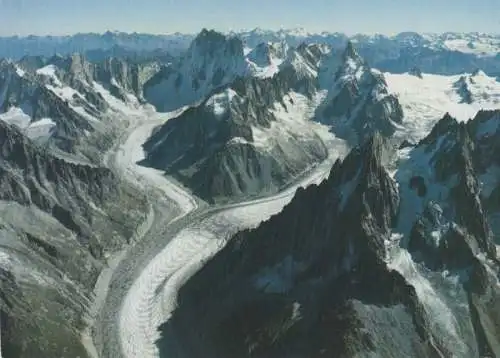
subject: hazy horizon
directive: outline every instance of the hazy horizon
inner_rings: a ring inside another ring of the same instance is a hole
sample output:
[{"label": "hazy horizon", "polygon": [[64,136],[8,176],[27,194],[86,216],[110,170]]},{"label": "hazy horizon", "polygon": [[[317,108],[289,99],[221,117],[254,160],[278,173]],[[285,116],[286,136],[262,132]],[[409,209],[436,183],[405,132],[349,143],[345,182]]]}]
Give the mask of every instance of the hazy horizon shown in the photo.
[{"label": "hazy horizon", "polygon": [[76,0],[71,2],[64,0],[0,0],[0,36],[18,36],[39,35],[65,36],[80,33],[103,33],[107,31],[115,31],[128,33],[169,34],[175,33],[194,34],[205,28],[226,32],[257,28],[273,30],[303,28],[312,33],[327,32],[342,32],[348,34],[380,34],[389,35],[407,31],[430,33],[464,32],[500,33],[500,21],[491,10],[499,7],[495,0],[423,0],[417,3],[409,0],[360,0],[348,3],[337,0],[276,0],[272,1],[258,0],[247,2],[224,0],[170,0],[166,1],[158,0],[110,0],[103,2],[96,0]]},{"label": "hazy horizon", "polygon": [[90,34],[103,35],[106,33],[123,34],[130,35],[134,34],[141,35],[164,36],[175,35],[192,35],[194,36],[201,32],[204,28],[208,30],[213,30],[225,34],[233,32],[236,33],[251,31],[258,29],[265,31],[271,31],[276,32],[282,30],[289,31],[301,29],[312,35],[324,33],[341,33],[348,36],[365,35],[369,36],[374,35],[393,36],[402,33],[409,33],[413,32],[421,34],[434,34],[457,33],[462,33],[466,34],[471,33],[481,33],[495,35],[500,35],[500,30],[496,32],[472,31],[463,31],[451,30],[435,32],[429,31],[419,31],[408,29],[390,33],[374,32],[350,32],[335,30],[329,30],[311,31],[306,28],[297,27],[267,28],[260,27],[236,29],[225,30],[209,27],[201,27],[197,30],[188,32],[171,31],[173,32],[153,32],[133,31],[109,29],[101,31],[81,31],[70,33],[44,33],[12,34],[0,35],[2,38],[13,37],[25,38],[30,37],[68,37],[83,34]]}]

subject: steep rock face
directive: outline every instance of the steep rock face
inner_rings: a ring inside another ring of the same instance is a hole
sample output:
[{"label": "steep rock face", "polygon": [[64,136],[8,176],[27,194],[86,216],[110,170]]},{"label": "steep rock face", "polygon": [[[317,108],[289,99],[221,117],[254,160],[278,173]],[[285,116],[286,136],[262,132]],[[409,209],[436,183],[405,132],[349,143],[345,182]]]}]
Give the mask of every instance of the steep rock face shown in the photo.
[{"label": "steep rock face", "polygon": [[[478,182],[485,165],[480,162],[485,159],[481,151],[486,149],[478,140],[474,128],[482,128],[481,119],[485,114],[479,114],[477,118],[467,124],[459,123],[453,118],[447,115],[436,125],[429,135],[414,148],[409,150],[406,158],[400,166],[395,176],[399,184],[402,197],[399,221],[396,231],[404,235],[404,241],[408,240],[408,247],[414,258],[432,272],[453,276],[458,275],[460,284],[447,285],[454,281],[439,280],[436,284],[449,288],[440,294],[448,298],[446,305],[457,321],[442,340],[462,336],[457,342],[456,349],[446,348],[458,356],[494,356],[499,354],[499,325],[491,322],[498,319],[500,305],[498,285],[498,266],[497,255],[489,221],[488,206],[483,204],[481,188]],[[422,185],[426,186],[425,195],[420,195],[408,186],[411,179],[416,177],[421,178]],[[467,310],[463,311],[456,303],[467,306]],[[452,289],[460,293],[453,299]],[[464,322],[470,322],[471,327],[465,328]]]},{"label": "steep rock face", "polygon": [[170,111],[186,105],[192,104],[208,95],[211,91],[232,81],[235,77],[247,74],[249,69],[244,56],[243,45],[240,39],[233,37],[227,37],[217,32],[204,29],[193,41],[186,53],[175,63],[165,66],[145,84],[144,89],[145,98],[160,111]]},{"label": "steep rock face", "polygon": [[[294,199],[282,212],[261,225],[258,229],[237,234],[181,291],[178,310],[169,324],[181,341],[182,353],[188,356],[229,357],[348,356],[373,354],[391,356],[390,348],[381,344],[392,335],[392,349],[414,356],[429,354],[433,349],[426,341],[425,333],[420,331],[423,322],[415,292],[397,272],[388,270],[384,263],[384,237],[390,236],[390,229],[396,217],[399,200],[396,187],[381,165],[386,147],[379,135],[362,147],[355,150],[342,162],[337,162],[332,169],[329,179],[319,185],[298,191]],[[399,321],[398,327],[391,327],[388,321],[389,316]],[[384,328],[381,334],[371,330],[376,325]],[[364,319],[368,315],[373,318],[369,323]],[[196,328],[191,325],[196,316]],[[191,334],[186,331],[191,326]]]},{"label": "steep rock face", "polygon": [[466,103],[469,104],[473,102],[472,95],[467,83],[467,77],[463,76],[461,76],[459,80],[455,82],[453,87],[456,91],[456,93],[460,96],[461,100],[462,103]]},{"label": "steep rock face", "polygon": [[442,119],[428,136],[417,145],[400,148],[396,172],[392,176],[385,168],[393,159],[393,150],[379,133],[333,166],[329,179],[319,185],[298,191],[292,202],[276,215],[254,230],[239,232],[181,289],[176,313],[162,328],[164,337],[159,347],[180,356],[229,357],[381,356],[390,357],[408,356],[413,357],[444,356],[469,357],[495,356],[500,354],[498,262],[478,183],[477,140],[471,128],[489,122],[483,114],[469,125],[460,124],[448,116]]},{"label": "steep rock face", "polygon": [[[405,196],[408,201],[412,200],[412,215],[402,216],[400,224],[406,226],[403,220],[414,220],[420,216],[411,231],[410,242],[410,248],[414,237],[417,241],[422,238],[429,237],[432,231],[438,230],[435,235],[438,250],[451,246],[447,235],[455,236],[462,232],[462,240],[467,239],[471,257],[480,251],[492,258],[496,257],[495,248],[491,239],[491,234],[481,202],[475,162],[476,155],[474,141],[464,123],[459,123],[447,114],[434,128],[429,135],[413,149],[409,150],[408,159],[400,167],[395,177],[404,189],[408,183]],[[420,178],[422,186],[426,188],[424,193],[416,200],[413,188],[410,182],[415,178]],[[426,235],[421,232],[426,225],[430,230]],[[445,256],[443,252],[438,252],[437,258],[441,259]],[[408,177],[411,172],[411,177],[408,182]]]},{"label": "steep rock face", "polygon": [[85,326],[85,316],[92,290],[92,286],[103,266],[79,242],[76,235],[50,216],[33,207],[21,206],[16,203],[1,201],[0,206],[0,241],[2,250],[0,268],[0,318],[2,333],[2,355],[6,357],[88,357],[81,341],[81,331]]},{"label": "steep rock face", "polygon": [[114,57],[110,57],[98,62],[91,63],[83,55],[75,55],[68,59],[71,61],[65,69],[68,83],[71,87],[75,87],[75,80],[77,79],[90,86],[96,82],[104,86],[111,94],[125,102],[130,100],[127,95],[133,94],[139,100],[144,101],[142,89],[144,85],[159,69],[159,65],[154,62],[138,63]]},{"label": "steep rock face", "polygon": [[[88,101],[102,111],[107,109],[104,99],[99,95],[99,91],[94,88],[96,83],[104,87],[112,95],[124,102],[129,102],[134,100],[138,100],[144,103],[143,92],[144,84],[155,74],[160,70],[159,63],[152,61],[148,61],[138,62],[126,59],[113,57],[108,57],[100,61],[91,62],[82,54],[75,54],[68,57],[55,56],[49,59],[45,64],[47,70],[40,69],[36,72],[51,76],[50,70],[50,66],[55,66],[54,70],[60,80],[65,84],[83,94]],[[136,99],[131,99],[132,95]]]},{"label": "steep rock face", "polygon": [[55,123],[55,128],[51,135],[60,146],[66,148],[70,148],[85,131],[92,131],[92,127],[84,117],[70,108],[69,104],[58,96],[48,88],[37,81],[34,74],[22,71],[14,63],[4,63],[0,68],[0,112],[9,112],[17,109],[20,113],[18,116],[20,121],[23,121],[22,117],[25,117],[28,122],[36,122],[44,118],[48,118]]},{"label": "steep rock face", "polygon": [[251,76],[263,78],[274,76],[280,69],[280,67],[291,51],[294,51],[284,42],[280,42],[276,43],[261,43],[244,56],[249,66],[249,71]]},{"label": "steep rock face", "polygon": [[[91,251],[99,258],[103,249],[112,248],[116,243],[114,234],[107,237],[97,229],[100,221],[116,215],[117,227],[105,229],[112,231],[117,230],[116,238],[120,237],[120,216],[127,217],[127,213],[120,214],[116,205],[109,202],[110,197],[119,201],[126,200],[129,193],[120,189],[120,180],[108,169],[67,162],[52,155],[47,151],[33,143],[13,126],[0,121],[1,157],[0,165],[2,188],[0,194],[1,200],[17,202],[22,205],[34,205],[43,211],[53,215],[62,225],[80,235],[85,245],[89,245]],[[97,207],[110,209],[105,216]],[[126,235],[128,225],[124,225],[123,237]]]},{"label": "steep rock face", "polygon": [[130,64],[126,61],[115,58],[110,58],[105,60],[104,64],[96,68],[96,81],[100,83],[108,83],[112,89],[110,92],[122,100],[127,101],[128,97],[127,94],[134,94],[140,101],[144,101],[143,90],[145,83],[159,71],[159,66],[156,62],[138,64],[134,63]]},{"label": "steep rock face", "polygon": [[2,330],[2,353],[7,356],[25,357],[86,356],[81,340],[81,331],[85,325],[85,317],[95,282],[105,259],[110,253],[122,248],[134,234],[139,224],[143,221],[146,208],[145,197],[122,182],[108,169],[67,162],[54,156],[47,150],[35,144],[15,127],[0,120],[0,245],[2,249],[0,255],[0,306]]},{"label": "steep rock face", "polygon": [[[300,78],[306,79],[307,78],[317,78],[323,61],[327,59],[331,49],[329,46],[318,44],[307,44],[303,43],[289,52],[282,66],[285,67],[290,67],[294,68]],[[336,68],[337,64],[328,67],[332,68]]]},{"label": "steep rock face", "polygon": [[473,120],[468,123],[468,128],[470,135],[474,140],[474,165],[478,174],[478,185],[481,191],[480,195],[488,214],[490,223],[496,240],[496,244],[500,245],[500,221],[498,220],[500,212],[500,160],[499,162],[500,148],[499,142],[500,134],[500,111],[480,111]]},{"label": "steep rock face", "polygon": [[371,136],[375,132],[379,132],[388,137],[393,134],[397,124],[402,124],[403,110],[396,97],[388,92],[387,85],[383,76],[380,72],[371,69],[367,64],[358,54],[350,41],[342,54],[332,52],[330,59],[326,60],[320,73],[320,82],[323,88],[328,89],[328,96],[319,111],[318,118],[321,122],[332,126],[334,132],[338,135],[347,139],[354,144],[359,143]]},{"label": "steep rock face", "polygon": [[327,157],[327,151],[322,141],[316,133],[315,125],[308,120],[308,106],[314,106],[315,81],[300,79],[293,67],[288,67],[271,78],[238,77],[232,84],[215,91],[202,103],[185,111],[182,115],[169,121],[154,133],[144,146],[147,153],[145,164],[163,170],[173,175],[191,187],[199,195],[208,200],[220,197],[256,195],[265,192],[272,192],[311,165]]},{"label": "steep rock face", "polygon": [[[439,181],[451,183],[455,186],[458,182],[461,186],[454,189],[457,194],[452,195],[453,200],[463,197],[459,192],[471,192],[479,196],[484,208],[478,215],[471,215],[463,214],[463,218],[488,215],[495,235],[498,235],[498,226],[495,218],[499,208],[497,201],[497,188],[500,182],[500,176],[498,156],[500,152],[498,141],[500,134],[500,113],[498,110],[480,111],[473,120],[466,123],[459,123],[448,114],[434,127],[432,132],[421,142],[420,147],[427,146],[433,149],[427,149],[428,153],[432,150],[436,151],[435,176]],[[477,206],[474,200],[457,205],[463,208],[471,209]],[[483,236],[487,234],[487,229],[483,228]],[[479,229],[485,224],[478,224]],[[487,251],[486,247],[482,248]]]},{"label": "steep rock face", "polygon": [[282,42],[283,43],[262,43],[258,45],[250,51],[250,53],[246,56],[249,61],[260,67],[266,67],[271,65],[277,61],[282,61],[287,55],[289,48],[286,43]]}]

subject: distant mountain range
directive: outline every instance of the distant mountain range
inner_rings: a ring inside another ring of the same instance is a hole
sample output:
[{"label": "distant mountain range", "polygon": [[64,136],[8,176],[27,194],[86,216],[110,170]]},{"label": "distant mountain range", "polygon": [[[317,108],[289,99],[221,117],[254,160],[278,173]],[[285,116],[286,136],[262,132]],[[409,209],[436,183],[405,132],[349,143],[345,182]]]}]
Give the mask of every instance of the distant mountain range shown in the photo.
[{"label": "distant mountain range", "polygon": [[[179,292],[178,308],[158,341],[159,316],[150,328],[162,356],[176,356],[166,344],[166,331],[172,327],[192,357],[285,357],[358,356],[473,357],[500,356],[499,260],[494,249],[500,244],[500,81],[491,74],[500,68],[497,37],[483,34],[352,36],[334,33],[312,34],[299,30],[253,31],[226,34],[204,29],[198,35],[85,34],[63,37],[0,38],[1,54],[15,59],[0,59],[0,298],[1,354],[5,357],[90,357],[80,333],[95,320],[103,324],[93,334],[101,357],[120,357],[121,344],[105,325],[121,327],[119,308],[136,286],[131,282],[145,273],[157,283],[137,285],[156,296],[173,287],[169,277],[182,278],[184,271],[145,271],[140,268],[165,248],[170,260],[184,256],[192,261],[201,229],[183,239],[177,256],[174,234],[225,210],[233,213],[236,206],[252,217],[251,205],[282,205],[283,190],[338,158],[327,181],[298,191],[286,209],[255,229],[234,235],[237,227],[216,222],[217,236],[229,241]],[[128,246],[130,250],[109,285],[97,278],[107,263],[112,271],[115,253]],[[149,300],[138,294],[141,317],[151,320]],[[132,357],[148,357],[131,334]],[[93,285],[108,290],[117,296],[100,297]],[[93,305],[105,298],[111,313]],[[132,314],[128,322],[144,332]],[[121,275],[134,277],[129,284]]]},{"label": "distant mountain range", "polygon": [[[352,41],[360,53],[373,67],[389,72],[404,72],[415,66],[420,68],[423,72],[441,74],[454,74],[471,71],[480,68],[490,75],[500,75],[500,35],[479,33],[463,33],[451,32],[439,34],[421,34],[413,32],[403,32],[393,36],[360,34],[349,36],[343,33],[333,32],[311,33],[301,29],[281,30],[275,31],[256,28],[252,30],[232,32],[226,35],[240,37],[247,48],[252,49],[262,43],[273,42],[285,43],[290,46],[295,47],[304,42],[309,43],[326,44],[334,47],[344,47],[348,40]],[[107,32],[103,34],[91,33],[81,33],[70,36],[54,36],[0,37],[0,57],[18,59],[30,55],[51,56],[55,54],[68,55],[75,52],[84,53],[91,59],[100,60],[109,55],[139,59],[156,57],[160,54],[168,61],[173,56],[177,56],[186,51],[197,34],[184,34],[178,33],[162,35],[115,32]]]}]

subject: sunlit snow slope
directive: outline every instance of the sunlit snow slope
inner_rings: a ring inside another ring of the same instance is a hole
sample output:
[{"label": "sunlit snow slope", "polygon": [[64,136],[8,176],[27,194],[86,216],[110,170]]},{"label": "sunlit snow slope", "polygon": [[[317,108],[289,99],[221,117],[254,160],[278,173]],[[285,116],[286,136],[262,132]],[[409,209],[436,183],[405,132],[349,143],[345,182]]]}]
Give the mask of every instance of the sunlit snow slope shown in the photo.
[{"label": "sunlit snow slope", "polygon": [[485,75],[481,70],[476,73],[453,76],[447,76],[428,74],[423,74],[421,78],[407,73],[403,74],[397,74],[385,73],[384,75],[390,91],[396,93],[405,113],[403,123],[396,135],[402,138],[417,141],[427,135],[437,121],[447,112],[460,121],[466,121],[474,117],[480,109],[493,109],[500,108],[500,83],[495,78]]}]

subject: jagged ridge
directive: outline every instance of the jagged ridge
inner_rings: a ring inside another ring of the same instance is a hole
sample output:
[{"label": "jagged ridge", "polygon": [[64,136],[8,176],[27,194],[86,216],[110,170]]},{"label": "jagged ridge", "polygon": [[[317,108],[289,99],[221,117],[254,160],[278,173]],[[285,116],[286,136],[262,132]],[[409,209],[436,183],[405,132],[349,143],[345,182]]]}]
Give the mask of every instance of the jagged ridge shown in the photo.
[{"label": "jagged ridge", "polygon": [[[225,357],[272,357],[324,355],[343,356],[446,356],[473,357],[497,355],[499,348],[498,316],[500,305],[498,283],[498,262],[477,180],[479,164],[484,168],[484,157],[475,151],[492,153],[484,142],[484,123],[500,120],[498,114],[481,112],[470,124],[460,124],[448,116],[442,119],[428,136],[414,148],[408,147],[400,150],[405,154],[393,179],[384,167],[391,159],[391,149],[378,133],[362,147],[352,151],[344,161],[335,164],[328,179],[320,185],[301,190],[284,210],[254,230],[240,232],[181,289],[177,313],[163,328],[165,345],[172,349],[171,339],[180,340],[179,349],[188,356]],[[461,278],[454,282],[455,273]]]}]

